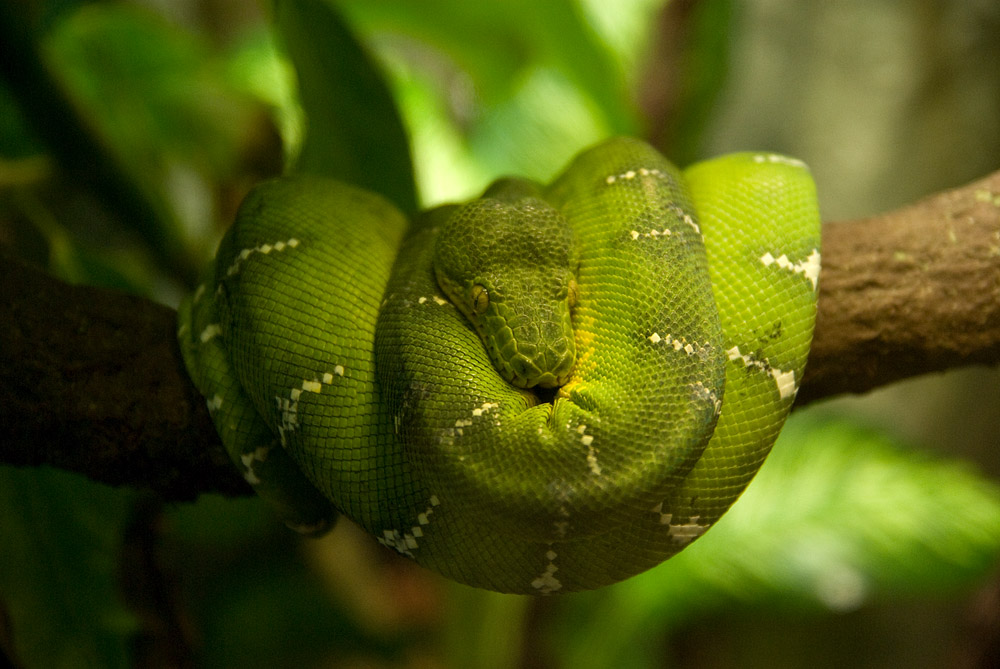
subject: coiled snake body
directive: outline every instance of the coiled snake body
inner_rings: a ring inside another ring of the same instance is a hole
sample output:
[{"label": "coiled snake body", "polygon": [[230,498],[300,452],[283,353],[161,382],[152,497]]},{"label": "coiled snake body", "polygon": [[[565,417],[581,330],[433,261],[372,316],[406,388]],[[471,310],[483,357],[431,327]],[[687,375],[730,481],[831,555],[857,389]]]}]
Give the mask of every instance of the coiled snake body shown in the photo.
[{"label": "coiled snake body", "polygon": [[320,531],[342,512],[390,547],[457,581],[502,592],[543,594],[601,587],[643,571],[681,550],[716,521],[750,482],[774,442],[794,399],[806,360],[814,322],[819,264],[819,219],[812,179],[801,162],[772,154],[732,154],[679,171],[653,149],[634,139],[613,139],[581,153],[548,187],[514,179],[499,180],[480,199],[427,211],[411,223],[379,196],[333,181],[299,175],[260,185],[246,198],[205,282],[181,310],[179,335],[190,374],[208,402],[223,442],[249,482],[298,530]]}]

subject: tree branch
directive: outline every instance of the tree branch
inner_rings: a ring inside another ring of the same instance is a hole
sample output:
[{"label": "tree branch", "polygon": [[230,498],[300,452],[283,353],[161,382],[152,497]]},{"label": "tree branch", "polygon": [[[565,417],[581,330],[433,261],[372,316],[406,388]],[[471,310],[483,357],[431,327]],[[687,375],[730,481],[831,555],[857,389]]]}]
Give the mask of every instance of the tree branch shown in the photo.
[{"label": "tree branch", "polygon": [[1000,364],[1000,170],[967,186],[936,194],[917,203],[883,215],[852,221],[824,224],[819,304],[815,335],[796,405],[843,393],[861,393],[901,379],[970,364]]},{"label": "tree branch", "polygon": [[[169,500],[189,500],[204,492],[247,495],[250,490],[229,463],[211,423],[205,404],[186,376],[175,337],[175,311],[143,299],[101,289],[66,284],[9,256],[0,258],[0,418],[0,462],[23,466],[49,465],[75,471],[104,483],[151,488]],[[982,180],[878,217],[824,225],[818,321],[811,356],[796,405],[847,392],[860,393],[906,377],[977,363],[1000,364],[1000,170]]]},{"label": "tree branch", "polygon": [[0,394],[0,462],[25,466],[48,465],[75,471],[107,484],[149,487],[170,500],[189,500],[204,492],[215,491],[230,494],[250,494],[250,488],[237,473],[219,442],[203,399],[188,379],[176,340],[176,311],[144,299],[94,287],[69,285],[8,256],[0,258]]}]

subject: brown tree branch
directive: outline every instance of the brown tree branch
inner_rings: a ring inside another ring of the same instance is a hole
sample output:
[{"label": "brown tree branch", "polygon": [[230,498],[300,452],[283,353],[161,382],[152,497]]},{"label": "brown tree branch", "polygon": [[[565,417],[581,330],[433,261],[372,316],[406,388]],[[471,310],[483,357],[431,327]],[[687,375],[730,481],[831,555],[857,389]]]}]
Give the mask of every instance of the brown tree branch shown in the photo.
[{"label": "brown tree branch", "polygon": [[250,493],[250,488],[235,471],[217,438],[204,401],[187,377],[176,340],[176,311],[144,299],[94,287],[69,285],[11,257],[0,257],[0,428],[0,462],[24,466],[49,465],[77,472],[107,484],[149,487],[171,500],[192,500],[201,492]]},{"label": "brown tree branch", "polygon": [[[188,500],[203,492],[247,494],[250,490],[230,465],[211,424],[205,404],[186,376],[175,339],[175,312],[146,300],[100,289],[66,284],[11,257],[0,258],[0,417],[0,462],[24,466],[49,465],[78,472],[108,484],[147,487],[172,500]],[[798,405],[846,392],[860,393],[905,377],[977,363],[1000,364],[1000,171],[968,186],[935,195],[914,205],[873,218],[825,225],[818,321],[809,365],[798,398]]]},{"label": "brown tree branch", "polygon": [[1000,170],[966,186],[937,194],[910,206],[871,218],[824,224],[819,310],[809,362],[797,400],[797,405],[844,393],[861,393],[904,378],[979,363],[1000,364]]}]

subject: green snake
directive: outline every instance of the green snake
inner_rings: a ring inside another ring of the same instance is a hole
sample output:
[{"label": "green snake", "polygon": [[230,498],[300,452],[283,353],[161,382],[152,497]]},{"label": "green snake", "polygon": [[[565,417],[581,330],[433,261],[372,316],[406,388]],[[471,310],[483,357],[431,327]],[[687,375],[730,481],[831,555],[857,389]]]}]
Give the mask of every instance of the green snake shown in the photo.
[{"label": "green snake", "polygon": [[262,183],[247,196],[200,288],[180,307],[179,338],[189,372],[208,404],[221,439],[244,476],[289,525],[305,533],[320,533],[342,513],[394,550],[456,581],[501,592],[539,594],[574,592],[620,581],[660,563],[702,535],[740,495],[768,454],[794,401],[812,338],[820,262],[818,206],[810,171],[798,160],[770,153],[734,153],[680,170],[640,140],[617,138],[583,151],[547,186],[509,177],[493,184],[479,199],[429,210],[410,221],[382,197],[333,180],[300,175]]}]

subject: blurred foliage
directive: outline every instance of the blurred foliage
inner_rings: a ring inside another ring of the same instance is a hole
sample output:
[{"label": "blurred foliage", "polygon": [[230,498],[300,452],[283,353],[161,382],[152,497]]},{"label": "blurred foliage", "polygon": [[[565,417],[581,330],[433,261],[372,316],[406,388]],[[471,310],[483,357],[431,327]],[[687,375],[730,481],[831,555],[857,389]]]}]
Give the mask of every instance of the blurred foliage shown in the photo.
[{"label": "blurred foliage", "polygon": [[65,472],[48,470],[36,471],[0,467],[0,604],[10,622],[9,636],[24,666],[35,667],[125,666],[129,661],[128,642],[138,625],[122,601],[119,576],[122,536],[134,493],[122,493]]},{"label": "blurred foliage", "polygon": [[320,2],[283,2],[277,2],[276,27],[298,75],[299,95],[308,123],[305,139],[295,162],[296,170],[340,179],[382,194],[406,212],[413,213],[417,210],[409,149],[406,135],[387,86],[361,46],[335,12]]},{"label": "blurred foliage", "polygon": [[[734,149],[763,148],[796,154],[812,164],[827,217],[872,212],[996,169],[1000,146],[1000,13],[994,3],[914,0],[894,6],[844,0],[829,6],[777,1],[766,3],[567,0],[470,3],[457,0],[280,0],[276,6],[208,0],[125,2],[39,1],[0,4],[0,244],[73,281],[118,287],[175,304],[253,182],[288,169],[321,171],[380,192],[407,209],[473,195],[501,172],[547,179],[577,150],[610,134],[645,134],[680,162]],[[924,454],[882,432],[840,419],[832,404],[794,415],[760,474],[734,509],[707,535],[663,566],[609,589],[545,600],[500,596],[450,584],[384,552],[347,522],[322,541],[300,542],[272,521],[255,500],[206,499],[157,514],[144,513],[148,499],[57,472],[0,470],[0,649],[27,666],[123,666],[159,658],[165,643],[185,649],[204,666],[726,666],[750,652],[762,666],[843,666],[944,666],[964,629],[941,621],[996,569],[1000,552],[1000,491],[961,460]],[[996,477],[996,394],[980,390],[995,374],[965,393],[957,386],[923,401],[917,438],[945,450],[949,432]],[[903,430],[909,398],[896,404],[867,400],[872,420]],[[854,642],[888,606],[904,611],[859,649]],[[960,428],[932,425],[947,409]],[[143,530],[157,538],[142,551]]]},{"label": "blurred foliage", "polygon": [[[589,10],[598,4],[564,0],[466,4],[443,0],[427,3],[387,0],[380,2],[349,1],[337,3],[357,27],[370,34],[398,92],[417,156],[417,176],[425,204],[472,196],[497,174],[510,173],[546,180],[581,148],[611,134],[635,134],[639,125],[637,110],[628,93],[622,53],[615,53],[591,24]],[[618,10],[640,24],[632,29],[635,42],[622,45],[627,53],[649,37],[642,18],[651,16],[656,4],[649,2],[619,3]]]}]

